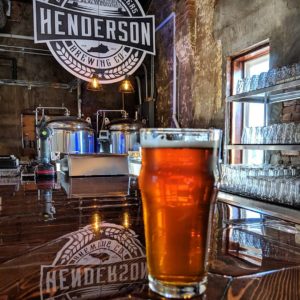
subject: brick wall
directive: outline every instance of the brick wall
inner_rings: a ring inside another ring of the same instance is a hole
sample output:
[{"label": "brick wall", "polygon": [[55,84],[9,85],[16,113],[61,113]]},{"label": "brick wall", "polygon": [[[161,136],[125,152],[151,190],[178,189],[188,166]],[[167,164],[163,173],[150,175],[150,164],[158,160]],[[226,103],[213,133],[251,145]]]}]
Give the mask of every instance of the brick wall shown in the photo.
[{"label": "brick wall", "polygon": [[[282,111],[281,118],[282,122],[286,123],[291,122],[300,123],[300,99],[298,100],[290,101],[282,103]],[[300,153],[298,152],[283,152],[285,151],[281,152],[281,160],[286,163],[299,164],[300,164]]]},{"label": "brick wall", "polygon": [[285,122],[300,122],[300,100],[293,100],[295,101],[290,101],[283,103],[282,112],[282,121]]},{"label": "brick wall", "polygon": [[[215,1],[209,0],[197,1],[193,0],[165,1],[153,0],[150,9],[151,13],[155,13],[157,25],[171,13],[176,12],[176,36],[175,41],[177,56],[177,68],[178,88],[177,93],[178,115],[178,121],[182,127],[223,127],[224,119],[224,113],[221,96],[222,74],[222,65],[220,44],[213,37],[213,29],[214,9]],[[172,87],[173,83],[172,78],[173,70],[172,47],[173,43],[172,28],[171,22],[162,29],[156,35],[157,52],[156,63],[156,82],[157,92],[156,106],[157,110],[156,119],[156,126],[168,127],[173,125],[171,120],[172,112]]]}]

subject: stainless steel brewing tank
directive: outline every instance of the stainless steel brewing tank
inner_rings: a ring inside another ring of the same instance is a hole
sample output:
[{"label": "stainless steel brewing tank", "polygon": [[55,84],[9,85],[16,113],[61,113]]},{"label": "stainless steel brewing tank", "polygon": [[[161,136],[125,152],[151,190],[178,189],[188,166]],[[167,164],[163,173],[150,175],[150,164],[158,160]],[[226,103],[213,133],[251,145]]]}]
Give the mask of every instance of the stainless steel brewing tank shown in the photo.
[{"label": "stainless steel brewing tank", "polygon": [[70,154],[83,154],[94,153],[94,131],[89,123],[83,120],[72,117],[64,117],[51,120],[46,123],[46,126],[51,129],[51,135],[49,139],[50,143],[51,153],[52,157],[56,154],[65,153]]},{"label": "stainless steel brewing tank", "polygon": [[107,127],[110,133],[110,152],[117,154],[125,154],[129,151],[138,150],[134,148],[138,147],[140,141],[139,136],[139,130],[144,126],[140,123],[131,119],[126,118],[112,121]]}]

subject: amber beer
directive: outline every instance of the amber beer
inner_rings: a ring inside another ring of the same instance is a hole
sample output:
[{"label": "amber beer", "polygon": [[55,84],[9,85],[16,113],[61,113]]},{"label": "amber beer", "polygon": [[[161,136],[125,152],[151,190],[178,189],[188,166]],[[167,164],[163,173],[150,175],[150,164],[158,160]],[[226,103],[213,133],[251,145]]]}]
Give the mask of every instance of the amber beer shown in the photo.
[{"label": "amber beer", "polygon": [[[210,203],[212,196],[214,184],[213,166],[215,162],[215,156],[219,135],[207,130],[141,129],[142,157],[142,167],[139,182],[142,195],[146,240],[147,258],[150,288],[164,296],[185,297],[202,293],[205,289],[205,257]],[[182,294],[183,287],[186,291]]]}]

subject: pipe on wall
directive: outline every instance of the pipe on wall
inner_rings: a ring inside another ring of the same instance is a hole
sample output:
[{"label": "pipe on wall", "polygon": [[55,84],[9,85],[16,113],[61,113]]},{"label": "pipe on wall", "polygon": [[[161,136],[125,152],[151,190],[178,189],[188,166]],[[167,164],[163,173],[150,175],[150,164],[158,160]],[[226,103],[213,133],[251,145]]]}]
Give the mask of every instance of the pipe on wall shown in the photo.
[{"label": "pipe on wall", "polygon": [[[21,46],[15,46],[0,44],[0,52],[17,53],[33,55],[52,56],[52,55],[49,50],[44,49],[36,48]],[[18,35],[4,34],[0,33],[0,37],[6,37],[14,39],[19,39],[30,40],[34,40],[30,38],[30,37]]]},{"label": "pipe on wall", "polygon": [[67,89],[72,89],[72,86],[68,84],[62,83],[41,82],[35,81],[16,80],[12,79],[0,79],[0,85],[17,86],[21,86],[26,87],[30,90],[32,87],[41,88],[49,88],[62,89],[69,90]]},{"label": "pipe on wall", "polygon": [[3,37],[17,39],[30,40],[34,40],[33,36],[17,35],[14,34],[0,33],[0,37]]},{"label": "pipe on wall", "polygon": [[24,54],[33,55],[47,56],[51,56],[51,54],[40,53],[36,52],[25,51],[21,50],[22,51],[18,50],[14,50],[2,49],[0,47],[0,52],[16,53]]},{"label": "pipe on wall", "polygon": [[142,65],[144,70],[145,78],[145,100],[147,101],[149,96],[148,93],[148,71],[146,65],[143,63]]},{"label": "pipe on wall", "polygon": [[142,105],[142,101],[141,88],[141,81],[139,77],[140,76],[135,76],[136,81],[137,83],[138,91],[139,101],[139,105]]},{"label": "pipe on wall", "polygon": [[156,32],[160,30],[168,23],[172,20],[173,22],[173,91],[172,112],[172,119],[176,127],[176,128],[180,128],[180,126],[177,119],[177,63],[176,42],[176,16],[175,12],[173,12],[164,20],[156,27]]},{"label": "pipe on wall", "polygon": [[77,81],[77,101],[78,115],[79,120],[82,116],[82,94],[81,79],[78,78]]},{"label": "pipe on wall", "polygon": [[155,77],[155,68],[154,59],[154,55],[152,55],[151,58],[151,74],[150,91],[150,98],[151,98],[150,100],[154,101],[154,93]]}]

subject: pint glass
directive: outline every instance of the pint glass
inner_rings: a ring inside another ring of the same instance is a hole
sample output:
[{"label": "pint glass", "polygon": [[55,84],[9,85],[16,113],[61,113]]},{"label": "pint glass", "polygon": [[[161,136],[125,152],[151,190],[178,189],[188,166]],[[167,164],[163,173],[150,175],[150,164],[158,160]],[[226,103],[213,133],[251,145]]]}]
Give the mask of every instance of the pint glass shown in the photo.
[{"label": "pint glass", "polygon": [[182,129],[141,129],[142,166],[139,178],[139,184],[142,196],[145,231],[149,285],[152,290],[165,297],[186,298],[201,294],[206,290],[206,281],[205,258],[210,205],[214,184],[214,167],[217,163],[217,156],[221,132],[220,130]]}]

